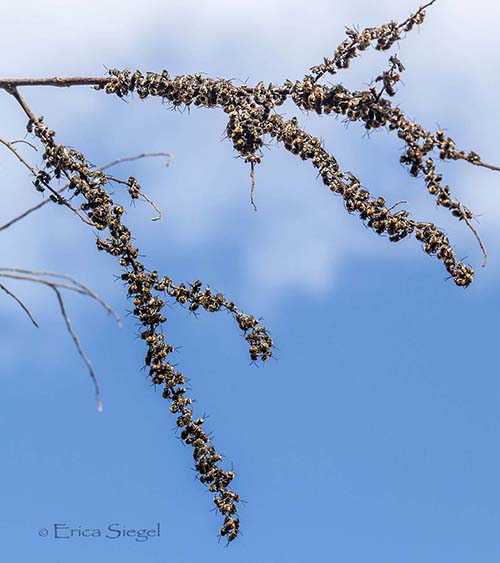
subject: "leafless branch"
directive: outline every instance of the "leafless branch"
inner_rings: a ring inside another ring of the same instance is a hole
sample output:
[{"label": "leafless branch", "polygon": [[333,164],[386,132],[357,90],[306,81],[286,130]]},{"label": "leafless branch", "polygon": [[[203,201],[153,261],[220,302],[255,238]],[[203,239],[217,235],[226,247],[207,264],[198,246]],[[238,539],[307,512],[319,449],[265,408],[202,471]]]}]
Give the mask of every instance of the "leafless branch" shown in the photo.
[{"label": "leafless branch", "polygon": [[0,284],[0,289],[1,289],[16,301],[27,314],[34,325],[38,328],[40,327],[34,319],[31,313],[27,307],[14,293],[9,290],[2,284]]},{"label": "leafless branch", "polygon": [[[78,352],[87,366],[95,388],[97,405],[98,411],[102,411],[102,403],[100,399],[98,382],[95,373],[88,358],[82,348],[78,337],[74,331],[68,317],[60,291],[62,289],[67,289],[87,296],[93,299],[103,306],[113,316],[121,327],[121,322],[120,318],[110,306],[89,288],[68,275],[55,272],[30,270],[19,268],[0,267],[0,278],[6,278],[33,282],[48,286],[55,291],[66,326],[77,348]],[[34,324],[38,326],[26,306],[11,292],[0,283],[0,288],[16,300],[27,313]],[[69,281],[72,285],[65,283],[44,278],[43,276],[63,279]]]},{"label": "leafless branch", "polygon": [[95,373],[89,359],[81,347],[80,341],[73,329],[66,311],[62,297],[60,292],[56,285],[51,285],[52,288],[56,294],[62,315],[66,324],[67,329],[71,336],[80,355],[87,366],[91,378],[94,384],[97,407],[98,412],[102,412],[103,408],[101,399],[100,398],[100,392],[99,387]]},{"label": "leafless branch", "polygon": [[[145,201],[150,204],[153,208],[158,214],[158,216],[153,218],[152,221],[157,221],[162,219],[162,213],[154,201],[144,194],[141,190],[137,190],[137,194]],[[109,175],[106,175],[107,179],[116,183],[124,185],[130,186],[129,182],[119,179]]]},{"label": "leafless branch", "polygon": [[48,282],[49,286],[53,283],[48,280],[43,280],[36,276],[46,276],[64,279],[71,282],[76,288],[69,285],[59,286],[69,289],[90,297],[102,305],[108,313],[112,315],[117,322],[120,329],[122,325],[120,318],[113,308],[88,287],[72,277],[68,275],[56,272],[31,270],[27,269],[6,267],[0,267],[0,276],[7,275],[2,272],[12,272],[28,275],[25,277],[18,277],[15,279],[26,279],[41,283]]},{"label": "leafless branch", "polygon": [[22,143],[27,145],[37,152],[38,152],[38,148],[33,144],[30,142],[23,139],[21,139],[17,140],[11,141],[12,146],[13,145],[17,143]]}]

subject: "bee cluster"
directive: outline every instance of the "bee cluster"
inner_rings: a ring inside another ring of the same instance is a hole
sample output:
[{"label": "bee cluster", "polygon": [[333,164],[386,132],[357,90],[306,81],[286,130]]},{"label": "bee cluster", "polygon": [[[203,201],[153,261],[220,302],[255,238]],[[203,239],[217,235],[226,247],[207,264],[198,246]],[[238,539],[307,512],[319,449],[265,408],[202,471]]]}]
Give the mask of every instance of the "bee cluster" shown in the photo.
[{"label": "bee cluster", "polygon": [[390,67],[388,71],[383,71],[375,80],[375,82],[382,82],[383,85],[382,92],[378,94],[379,99],[383,92],[385,92],[391,97],[395,96],[396,92],[393,86],[400,81],[401,77],[400,73],[404,71],[405,67],[396,55],[392,55],[389,59]]},{"label": "bee cluster", "polygon": [[[219,535],[227,537],[227,541],[233,541],[239,533],[239,518],[235,516],[240,496],[229,488],[235,474],[232,470],[226,471],[217,464],[223,459],[216,451],[203,427],[204,418],[193,419],[192,399],[186,397],[185,376],[166,359],[175,349],[165,341],[161,328],[166,319],[161,313],[165,303],[158,295],[162,293],[172,297],[180,304],[188,304],[190,311],[194,312],[200,307],[210,312],[215,312],[224,309],[233,314],[249,345],[250,359],[264,361],[271,357],[273,342],[266,330],[257,319],[238,310],[233,302],[227,301],[221,293],[213,293],[209,287],[202,289],[202,282],[198,280],[188,287],[183,283],[175,285],[169,277],[159,277],[156,271],[148,272],[145,267],[138,259],[139,251],[131,242],[131,231],[122,223],[123,207],[115,204],[105,187],[109,179],[101,170],[94,169],[81,154],[57,143],[54,139],[55,133],[46,126],[41,118],[34,121],[34,133],[44,145],[45,168],[35,180],[47,186],[53,178],[64,176],[69,180],[68,186],[74,195],[81,195],[85,201],[80,206],[97,230],[110,230],[107,239],[96,238],[97,248],[119,258],[120,265],[127,270],[120,277],[126,283],[128,296],[134,303],[133,313],[143,327],[140,333],[148,348],[145,360],[153,384],[163,386],[162,396],[170,401],[170,411],[177,416],[177,426],[181,431],[180,439],[193,448],[193,456],[199,480],[214,494],[213,501],[217,509],[225,518]],[[128,183],[130,196],[134,199],[141,193],[137,179],[130,177]]]},{"label": "bee cluster", "polygon": [[97,85],[96,89],[105,89],[106,93],[115,94],[121,97],[135,91],[141,99],[151,96],[157,96],[177,107],[183,105],[187,107],[191,105],[209,107],[222,106],[228,115],[227,135],[232,141],[234,147],[247,163],[257,164],[261,161],[260,149],[263,144],[263,136],[266,132],[265,125],[272,109],[286,101],[287,93],[271,84],[266,88],[262,82],[252,89],[244,87],[236,88],[231,82],[222,79],[216,80],[198,74],[173,77],[165,70],[160,74],[149,71],[144,75],[138,70],[133,73],[128,69],[110,69],[109,73],[112,78],[106,85]]},{"label": "bee cluster", "polygon": [[[389,58],[389,68],[377,75],[373,85],[366,90],[352,92],[341,84],[325,85],[318,82],[327,73],[333,75],[349,66],[352,60],[372,45],[379,51],[387,51],[407,32],[424,21],[425,8],[433,4],[432,0],[400,24],[393,22],[360,31],[347,29],[347,39],[339,45],[332,58],[327,58],[300,81],[287,81],[281,86],[259,82],[255,87],[235,86],[230,80],[209,78],[201,74],[172,76],[165,70],[160,73],[110,69],[108,79],[76,79],[75,84],[92,83],[97,90],[123,97],[135,91],[141,99],[155,95],[175,107],[198,106],[223,109],[227,116],[226,134],[238,154],[252,168],[262,160],[262,149],[266,135],[303,160],[310,161],[329,190],[342,198],[347,212],[357,214],[365,226],[395,243],[413,234],[421,243],[425,252],[441,261],[458,286],[467,286],[473,281],[474,269],[457,259],[446,234],[432,223],[414,221],[407,210],[388,205],[383,197],[373,197],[353,173],[341,171],[337,160],[322,145],[320,140],[299,127],[297,118],[286,119],[276,111],[289,98],[299,109],[320,114],[343,116],[347,121],[360,122],[368,130],[385,127],[405,142],[405,151],[399,161],[407,167],[411,176],[423,177],[428,191],[436,200],[437,205],[448,209],[452,215],[465,222],[483,245],[470,223],[473,213],[452,196],[431,155],[436,150],[441,160],[465,160],[474,165],[500,170],[483,162],[477,153],[456,150],[454,141],[440,130],[433,134],[409,119],[389,101],[395,94],[404,66],[395,54]],[[201,310],[216,312],[224,310],[233,316],[247,341],[251,361],[266,360],[272,356],[273,340],[259,320],[238,310],[235,304],[199,281],[176,284],[169,278],[148,270],[139,259],[139,250],[134,246],[130,229],[122,222],[124,207],[113,201],[107,186],[111,180],[126,185],[131,199],[143,198],[157,208],[142,192],[139,182],[132,176],[126,181],[118,180],[93,167],[82,154],[54,141],[55,132],[34,116],[11,83],[1,86],[17,98],[29,118],[28,128],[44,145],[44,169],[34,173],[34,187],[39,191],[50,190],[52,201],[67,206],[88,224],[100,231],[108,230],[108,236],[96,240],[97,248],[117,258],[124,271],[121,276],[134,307],[133,313],[141,324],[140,335],[147,347],[145,361],[152,383],[162,386],[162,396],[170,402],[169,410],[176,415],[181,440],[192,447],[196,473],[212,494],[215,507],[225,518],[219,534],[230,542],[238,536],[240,523],[237,506],[241,499],[230,487],[235,474],[218,466],[222,460],[204,429],[205,419],[194,417],[191,398],[187,397],[186,378],[168,359],[175,348],[166,342],[162,330],[166,318],[162,312],[167,298],[171,298],[194,314]],[[68,180],[68,187],[73,196],[79,195],[84,199],[79,211],[50,186],[52,179],[64,177]],[[61,85],[61,78],[44,82]]]},{"label": "bee cluster", "polygon": [[366,129],[374,129],[386,126],[389,131],[396,131],[399,138],[405,142],[406,148],[405,152],[400,158],[400,162],[408,166],[410,174],[415,177],[422,175],[431,196],[435,194],[437,205],[448,208],[454,216],[460,219],[471,219],[474,215],[458,201],[452,198],[449,187],[440,185],[444,175],[436,173],[436,167],[433,159],[428,156],[431,151],[438,150],[440,159],[463,159],[473,163],[481,161],[480,156],[473,152],[467,154],[456,151],[454,141],[440,130],[433,134],[427,131],[420,125],[409,120],[399,108],[393,107],[388,99],[380,98],[384,90],[391,96],[394,92],[393,85],[401,79],[396,71],[404,68],[395,55],[391,60],[391,69],[375,79],[383,82],[383,89],[379,92],[374,86],[367,91],[351,92],[341,84],[330,87],[316,84],[311,76],[305,77],[304,81],[288,82],[287,86],[296,105],[305,110],[314,110],[318,113],[344,115],[348,120],[363,122]]},{"label": "bee cluster", "polygon": [[273,341],[266,328],[259,324],[259,320],[252,316],[239,311],[234,303],[225,299],[222,293],[215,293],[208,287],[202,289],[203,283],[199,280],[187,285],[183,283],[176,284],[166,276],[158,280],[156,272],[152,272],[155,282],[154,286],[156,290],[165,292],[182,305],[188,304],[188,309],[192,312],[197,311],[200,307],[210,312],[215,312],[225,309],[233,315],[239,327],[243,331],[245,340],[249,343],[249,355],[254,362],[258,359],[265,361],[272,356]]},{"label": "bee cluster", "polygon": [[[296,118],[286,121],[278,114],[270,112],[289,96],[302,109],[325,113],[343,114],[352,121],[361,120],[368,129],[386,125],[398,131],[409,147],[403,161],[412,158],[411,167],[423,172],[430,191],[438,194],[438,204],[450,208],[456,216],[471,218],[471,212],[449,196],[449,187],[440,185],[441,175],[437,175],[429,157],[424,164],[421,158],[440,143],[451,151],[449,142],[427,133],[422,127],[409,121],[399,109],[392,107],[389,100],[381,97],[383,90],[391,90],[404,67],[396,56],[392,56],[390,70],[379,77],[383,84],[382,92],[372,88],[368,91],[352,93],[341,84],[328,87],[318,84],[313,76],[306,76],[303,81],[286,81],[281,89],[271,84],[267,89],[261,82],[251,91],[246,87],[237,87],[224,80],[214,80],[198,75],[171,78],[166,70],[161,74],[111,70],[112,79],[105,87],[107,92],[122,96],[136,90],[141,98],[151,95],[159,96],[175,105],[186,104],[204,105],[208,107],[221,106],[228,115],[227,136],[233,141],[233,146],[246,161],[255,164],[261,161],[260,149],[265,134],[284,144],[285,149],[305,160],[311,160],[314,167],[318,169],[324,183],[333,192],[342,196],[348,213],[357,213],[366,225],[380,235],[387,234],[390,241],[397,242],[417,231],[425,252],[442,260],[449,274],[460,287],[472,283],[474,270],[470,267],[458,261],[446,235],[432,224],[412,221],[407,210],[392,211],[381,197],[373,198],[353,174],[340,172],[337,160],[322,147],[320,141],[300,128]],[[260,332],[248,334],[252,359],[266,356],[267,345],[259,343]],[[177,288],[179,299],[189,301],[191,310],[199,306],[200,292],[196,298],[185,288]],[[179,91],[180,87],[187,89],[183,96]]]},{"label": "bee cluster", "polygon": [[[311,73],[301,81],[287,81],[279,87],[271,83],[267,87],[261,82],[254,87],[236,86],[229,81],[221,79],[215,80],[200,74],[171,77],[166,69],[161,73],[111,69],[109,82],[94,87],[122,97],[136,91],[140,98],[156,96],[176,107],[181,105],[188,106],[221,107],[228,116],[226,132],[238,154],[252,166],[252,183],[254,166],[262,161],[261,149],[266,135],[284,144],[285,149],[305,160],[311,160],[314,167],[318,169],[323,182],[332,192],[341,195],[348,213],[357,213],[365,225],[380,235],[387,235],[390,241],[397,242],[414,233],[426,253],[435,256],[444,263],[446,269],[457,285],[466,286],[472,282],[474,271],[472,267],[458,261],[446,235],[431,223],[413,221],[405,209],[393,210],[395,206],[387,206],[383,197],[372,197],[370,193],[352,173],[340,171],[337,161],[321,145],[320,141],[300,128],[296,118],[286,120],[275,110],[289,98],[302,110],[343,116],[349,121],[360,121],[367,130],[385,127],[390,131],[395,131],[406,147],[399,161],[407,166],[411,175],[423,177],[429,193],[435,197],[437,205],[448,209],[452,215],[465,222],[477,238],[484,252],[483,244],[470,222],[474,214],[452,196],[448,185],[442,185],[443,175],[437,172],[435,163],[429,153],[438,150],[440,159],[463,159],[477,165],[487,166],[475,152],[456,151],[454,141],[440,130],[434,135],[407,118],[401,109],[393,106],[389,98],[395,95],[395,86],[405,68],[396,55],[389,57],[390,67],[375,79],[382,87],[371,86],[368,90],[352,92],[341,84],[323,85],[317,81],[326,73],[334,74],[340,69],[347,68],[353,58],[373,44],[377,50],[386,51],[407,32],[423,22],[429,2],[400,24],[393,22],[361,31],[347,30],[348,39],[339,46],[332,59],[325,59],[324,64],[311,68]],[[254,333],[247,336],[254,357],[265,357]],[[199,306],[196,300],[191,300],[190,308]],[[181,292],[182,299],[189,299]]]},{"label": "bee cluster", "polygon": [[375,49],[382,51],[389,50],[395,43],[403,38],[403,34],[412,30],[415,25],[419,25],[424,22],[425,14],[425,8],[433,4],[435,0],[433,0],[422,7],[403,22],[399,24],[393,21],[374,28],[366,28],[362,31],[358,31],[354,29],[346,28],[346,35],[349,37],[339,45],[336,50],[333,58],[329,58],[325,57],[322,64],[315,66],[310,69],[316,81],[328,73],[332,75],[336,74],[338,70],[349,68],[351,60],[358,56],[360,51],[365,51],[375,42]]},{"label": "bee cluster", "polygon": [[357,213],[366,225],[379,234],[387,234],[390,241],[397,242],[416,231],[416,236],[424,245],[424,251],[430,255],[434,255],[443,262],[449,274],[458,286],[467,286],[472,282],[474,271],[470,266],[458,261],[446,235],[431,223],[416,222],[409,218],[409,213],[405,210],[392,212],[382,197],[373,198],[368,191],[362,188],[359,180],[352,174],[339,172],[337,161],[321,145],[318,139],[299,129],[296,118],[286,121],[279,115],[270,117],[274,127],[271,134],[284,144],[286,149],[298,155],[304,160],[311,160],[314,167],[318,169],[323,182],[332,192],[340,194],[349,213]]}]

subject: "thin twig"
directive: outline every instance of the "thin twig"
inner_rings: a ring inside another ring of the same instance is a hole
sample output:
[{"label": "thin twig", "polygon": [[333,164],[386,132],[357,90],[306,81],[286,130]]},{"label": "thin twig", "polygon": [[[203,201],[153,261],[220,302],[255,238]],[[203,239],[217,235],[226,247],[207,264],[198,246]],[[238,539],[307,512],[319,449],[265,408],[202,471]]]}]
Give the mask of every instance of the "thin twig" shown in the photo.
[{"label": "thin twig", "polygon": [[452,158],[458,160],[464,160],[475,166],[482,167],[494,171],[500,171],[500,167],[486,163],[478,159],[470,159],[469,155],[462,151],[453,151]]},{"label": "thin twig", "polygon": [[77,335],[74,331],[67,314],[61,294],[57,287],[53,286],[52,288],[55,292],[59,303],[60,309],[68,330],[80,355],[87,366],[91,378],[94,384],[97,407],[98,412],[102,412],[103,408],[102,402],[100,398],[100,392],[99,387],[95,373],[89,359],[86,355],[81,346],[80,341]]},{"label": "thin twig", "polygon": [[11,144],[22,143],[26,144],[32,148],[37,152],[38,152],[38,148],[33,144],[30,142],[23,139],[21,139],[17,140],[11,141]]},{"label": "thin twig", "polygon": [[149,203],[158,214],[158,216],[151,219],[153,221],[158,221],[162,219],[162,212],[152,199],[150,199],[147,195],[142,192],[141,191],[140,195],[145,201]]},{"label": "thin twig", "polygon": [[2,79],[0,81],[0,88],[10,91],[12,89],[21,86],[53,86],[58,87],[83,86],[104,86],[112,79],[108,77],[68,77],[64,78],[56,77],[51,78],[24,78]]},{"label": "thin twig", "polygon": [[126,157],[119,158],[108,163],[98,168],[98,169],[103,170],[124,162],[133,161],[144,158],[155,157],[164,157],[167,159],[166,166],[168,166],[173,158],[172,154],[167,152],[153,152],[149,153],[142,153],[134,156]]},{"label": "thin twig", "polygon": [[252,161],[251,166],[250,176],[251,178],[251,203],[254,208],[255,212],[257,209],[254,199],[255,179],[254,168],[254,164]]},{"label": "thin twig", "polygon": [[[36,205],[30,208],[1,226],[0,227],[0,231],[4,230],[8,228],[33,212],[41,208],[46,204],[52,200],[50,198],[46,198]],[[61,191],[67,188],[65,187]]]},{"label": "thin twig", "polygon": [[29,119],[30,123],[34,123],[38,121],[38,119],[28,106],[24,99],[19,92],[14,84],[9,83],[3,87],[6,91],[14,97],[21,107],[26,114]]},{"label": "thin twig", "polygon": [[76,286],[67,284],[62,282],[58,282],[41,278],[34,275],[28,275],[3,272],[0,271],[0,277],[19,280],[30,281],[51,287],[57,287],[62,289],[66,289],[84,295],[94,298],[89,294],[89,292],[83,289]]},{"label": "thin twig", "polygon": [[[0,276],[12,277],[1,272],[11,272],[23,274],[27,274],[27,277],[18,277],[14,279],[24,279],[41,283],[48,282],[48,285],[56,284],[60,287],[63,287],[91,297],[103,306],[107,312],[113,316],[117,322],[119,327],[121,328],[122,324],[119,316],[112,307],[88,287],[77,280],[68,275],[56,272],[44,271],[39,271],[19,268],[5,267],[0,267]],[[36,276],[48,276],[67,280],[74,284],[77,287],[73,287],[66,284],[62,284],[48,280],[42,280]]]},{"label": "thin twig", "polygon": [[482,267],[486,266],[488,259],[486,248],[479,234],[470,221],[467,217],[463,209],[462,204],[458,207],[462,214],[459,218],[463,219],[466,224],[473,234],[477,240],[483,254],[483,258]]},{"label": "thin twig", "polygon": [[[138,190],[138,193],[145,201],[149,203],[158,214],[158,217],[154,217],[151,221],[157,221],[162,219],[162,212],[154,202],[140,190]],[[106,175],[107,180],[112,181],[119,184],[125,185],[130,187],[130,184],[126,181],[119,179],[109,175]]]},{"label": "thin twig", "polygon": [[7,141],[2,138],[0,138],[0,143],[7,147],[18,159],[36,178],[36,171],[31,166],[20,154],[13,146],[13,143]]},{"label": "thin twig", "polygon": [[485,163],[479,160],[480,161],[473,161],[472,164],[477,166],[486,168],[493,171],[500,171],[500,167],[499,167]]},{"label": "thin twig", "polygon": [[403,204],[407,204],[409,202],[406,200],[402,200],[395,203],[390,207],[389,206],[388,211],[391,211],[396,207]]},{"label": "thin twig", "polygon": [[31,313],[25,304],[13,293],[9,290],[2,284],[0,284],[0,289],[1,289],[16,301],[27,314],[34,325],[35,327],[39,328],[39,326],[35,320],[34,319]]}]

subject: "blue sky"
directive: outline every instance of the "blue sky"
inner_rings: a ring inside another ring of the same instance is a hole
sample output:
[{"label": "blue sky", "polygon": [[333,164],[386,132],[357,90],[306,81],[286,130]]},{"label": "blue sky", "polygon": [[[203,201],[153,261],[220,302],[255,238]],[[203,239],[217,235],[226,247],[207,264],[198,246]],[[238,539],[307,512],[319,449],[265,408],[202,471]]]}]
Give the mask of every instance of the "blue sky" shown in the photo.
[{"label": "blue sky", "polygon": [[[336,561],[344,563],[490,563],[500,557],[500,456],[497,445],[500,427],[496,332],[497,324],[500,241],[497,230],[500,175],[458,162],[442,165],[454,192],[480,216],[478,226],[490,253],[488,267],[480,269],[481,255],[469,232],[435,207],[422,182],[411,178],[399,164],[400,141],[380,131],[366,138],[362,127],[282,108],[322,139],[344,168],[357,174],[372,192],[394,202],[405,198],[414,217],[432,220],[445,229],[460,254],[477,269],[476,281],[465,291],[454,286],[438,262],[424,255],[415,239],[394,245],[366,230],[320,183],[311,167],[274,146],[256,170],[256,214],[251,206],[249,170],[222,139],[225,114],[216,110],[169,111],[156,100],[121,100],[84,88],[66,90],[35,88],[24,91],[30,105],[57,131],[59,140],[84,152],[96,164],[145,151],[169,150],[175,157],[168,169],[157,159],[124,165],[114,173],[135,176],[164,212],[163,222],[151,222],[152,210],[147,205],[127,206],[127,218],[147,264],[179,281],[200,279],[264,321],[277,346],[276,358],[260,368],[249,364],[245,344],[233,319],[223,313],[194,317],[176,306],[167,309],[166,339],[180,347],[175,360],[189,379],[197,413],[205,414],[216,445],[237,473],[234,486],[247,502],[241,509],[242,536],[227,549],[216,541],[221,519],[213,514],[210,495],[194,477],[191,453],[175,435],[175,419],[142,371],[144,350],[110,256],[95,253],[93,232],[59,207],[48,207],[3,233],[3,265],[57,270],[75,276],[111,303],[125,320],[122,330],[91,301],[67,295],[69,315],[98,374],[105,411],[96,413],[91,383],[57,312],[57,302],[44,288],[10,284],[30,306],[41,327],[37,331],[9,299],[2,300],[1,425],[2,429],[0,536],[6,561],[101,561],[190,563],[201,561],[275,562]],[[261,2],[100,2],[29,2],[4,8],[0,22],[3,76],[104,75],[106,66],[183,73],[200,72],[252,83],[299,78],[343,40],[343,25],[373,26],[404,17],[419,6],[413,2]],[[499,39],[485,28],[500,15],[498,5],[485,0],[470,3],[439,0],[429,12],[425,25],[401,42],[397,53],[407,68],[397,100],[409,115],[431,129],[442,127],[465,149],[477,150],[486,161],[498,164],[496,144]],[[1,222],[39,200],[27,175],[6,151],[0,159],[4,193]],[[159,521],[162,536],[148,540],[51,537],[55,522],[77,528],[104,529],[110,524],[137,529],[154,527]],[[386,54],[368,53],[338,79],[350,87],[361,88],[386,66]],[[2,138],[23,138],[24,120],[12,98],[1,94]],[[24,153],[35,164],[39,157],[26,148]]]}]

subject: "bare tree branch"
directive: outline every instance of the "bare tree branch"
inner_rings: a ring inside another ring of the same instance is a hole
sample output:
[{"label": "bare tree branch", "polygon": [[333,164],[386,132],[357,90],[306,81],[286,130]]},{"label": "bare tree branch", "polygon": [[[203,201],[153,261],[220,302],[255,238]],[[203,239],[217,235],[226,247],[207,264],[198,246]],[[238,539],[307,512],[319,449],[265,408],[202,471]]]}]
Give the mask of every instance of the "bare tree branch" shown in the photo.
[{"label": "bare tree branch", "polygon": [[103,306],[107,312],[113,316],[121,329],[122,324],[121,319],[111,306],[107,303],[88,287],[72,277],[68,275],[56,272],[31,270],[27,269],[6,267],[0,267],[0,277],[2,276],[11,277],[1,272],[14,272],[23,274],[27,274],[27,276],[21,277],[17,277],[14,279],[25,279],[41,283],[47,282],[48,286],[55,282],[46,281],[34,276],[48,276],[67,280],[74,284],[75,288],[69,285],[62,286],[61,283],[57,286],[66,288],[88,296],[95,300]]},{"label": "bare tree branch", "polygon": [[14,293],[9,290],[2,284],[0,284],[0,289],[1,289],[16,301],[27,314],[34,325],[35,327],[39,328],[39,326],[35,320],[34,319],[31,313],[27,307]]},{"label": "bare tree branch", "polygon": [[81,347],[80,341],[73,329],[66,311],[62,297],[60,292],[56,285],[51,285],[52,288],[55,292],[57,297],[61,312],[67,327],[67,329],[71,336],[80,355],[87,366],[91,378],[94,384],[97,407],[98,412],[102,412],[103,408],[102,402],[100,398],[100,392],[99,387],[95,373],[89,359]]},{"label": "bare tree branch", "polygon": [[[89,288],[68,275],[55,272],[38,271],[19,268],[0,267],[0,278],[6,278],[33,282],[48,286],[55,291],[63,318],[67,328],[77,348],[78,352],[87,366],[95,388],[97,407],[98,411],[102,412],[102,402],[100,398],[99,387],[95,373],[89,360],[82,348],[78,337],[74,331],[68,317],[61,294],[60,289],[67,289],[87,296],[93,299],[103,306],[113,316],[121,327],[121,322],[120,318],[110,306]],[[4,286],[0,283],[0,288],[16,300],[29,316],[33,323],[38,327],[27,307],[11,292]],[[42,276],[48,276],[63,279],[69,281],[72,285],[56,281],[44,279]]]}]

